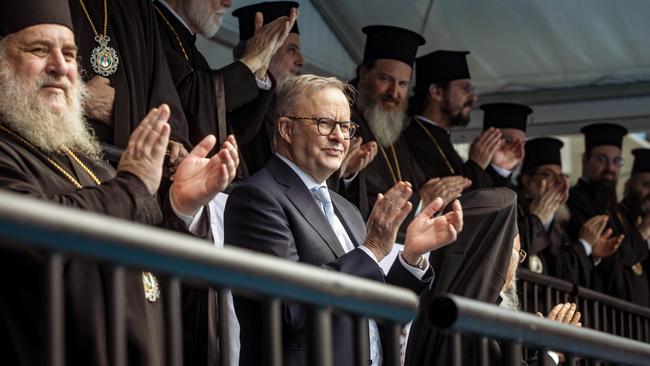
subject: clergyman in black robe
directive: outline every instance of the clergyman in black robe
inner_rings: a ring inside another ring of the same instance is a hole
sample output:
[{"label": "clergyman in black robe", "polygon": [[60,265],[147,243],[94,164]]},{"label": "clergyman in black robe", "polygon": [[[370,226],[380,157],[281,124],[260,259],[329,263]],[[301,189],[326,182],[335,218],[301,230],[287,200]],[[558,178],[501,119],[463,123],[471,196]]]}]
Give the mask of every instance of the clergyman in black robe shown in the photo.
[{"label": "clergyman in black robe", "polygon": [[494,154],[486,171],[490,176],[495,187],[507,187],[514,190],[515,186],[513,180],[513,172],[522,162],[525,156],[524,144],[526,139],[526,129],[528,117],[532,112],[531,108],[524,105],[513,103],[489,103],[483,104],[480,108],[484,111],[483,124],[483,131],[493,128],[498,128],[502,135],[502,142],[499,148]]},{"label": "clergyman in black robe", "polygon": [[573,240],[577,240],[580,226],[587,220],[595,215],[604,214],[609,217],[608,225],[613,231],[614,235],[625,235],[615,254],[603,259],[594,270],[594,287],[610,295],[644,306],[650,306],[650,291],[647,277],[643,275],[642,264],[648,257],[647,243],[633,230],[626,230],[625,221],[616,200],[616,182],[623,163],[621,152],[622,141],[627,132],[625,128],[617,125],[604,123],[586,126],[581,130],[585,135],[585,153],[582,160],[583,168],[583,175],[575,186],[571,188],[568,203],[571,213],[571,220],[568,227],[569,235]]},{"label": "clergyman in black robe", "polygon": [[561,149],[564,143],[556,138],[543,137],[527,141],[525,145],[526,153],[519,178],[518,197],[518,225],[522,250],[527,251],[527,257],[524,265],[526,269],[536,273],[549,275],[569,281],[581,286],[591,287],[591,272],[593,268],[593,262],[590,256],[591,250],[580,243],[571,241],[566,231],[567,214],[568,210],[564,204],[567,198],[567,178],[562,172]]},{"label": "clergyman in black robe", "polygon": [[[200,19],[192,19],[191,16],[199,16],[189,11],[180,12],[176,10],[182,6],[195,6],[190,2],[176,2],[154,1],[154,7],[159,17],[158,21],[163,45],[171,73],[188,120],[190,143],[195,144],[209,134],[216,135],[220,141],[226,136],[219,136],[218,123],[218,109],[215,85],[215,81],[220,75],[223,81],[227,127],[227,131],[234,134],[241,150],[261,133],[263,121],[271,101],[273,81],[266,75],[266,80],[257,80],[252,70],[242,61],[235,61],[218,70],[213,70],[196,46],[197,32],[210,39],[218,29],[218,25],[201,29],[191,29],[191,24],[199,24]],[[248,174],[244,158],[240,165],[242,177]],[[265,47],[273,47],[270,43]]]},{"label": "clergyman in black robe", "polygon": [[[632,273],[635,275],[634,280],[638,280],[637,276],[648,278],[648,272],[650,260],[647,258],[650,245],[650,149],[636,149],[632,151],[635,157],[634,163],[630,177],[625,186],[625,195],[623,199],[617,207],[619,216],[625,234],[639,244],[637,253],[632,253],[629,259],[636,261],[646,255],[646,259],[641,262],[642,266],[639,266],[637,262],[632,264]],[[644,300],[649,301],[648,297],[650,294],[638,293],[628,293],[625,297],[634,298],[635,303],[642,304]],[[623,283],[619,283],[615,285],[629,292],[638,291],[637,287],[627,286]],[[641,244],[644,242],[648,245],[645,247]]]},{"label": "clergyman in black robe", "polygon": [[473,150],[482,149],[487,155],[482,161],[470,154],[470,158],[465,163],[453,146],[450,136],[450,128],[456,126],[466,126],[469,122],[471,108],[477,100],[472,86],[466,59],[467,51],[436,51],[416,59],[416,84],[414,88],[414,95],[410,98],[409,105],[412,117],[405,133],[409,148],[427,179],[438,177],[461,175],[471,180],[472,184],[467,190],[494,186],[492,180],[485,170],[494,152],[488,153],[489,149],[495,149],[499,137],[494,131],[490,131],[490,141],[485,140],[480,144],[473,143]]},{"label": "clergyman in black robe", "polygon": [[362,28],[367,37],[364,53],[364,59],[359,71],[359,94],[357,102],[352,112],[352,121],[359,125],[356,135],[363,138],[363,142],[377,141],[379,153],[356,177],[351,183],[345,182],[345,196],[359,208],[363,217],[368,218],[378,194],[383,193],[399,181],[405,181],[411,183],[414,192],[410,200],[413,208],[399,230],[396,242],[403,243],[405,230],[415,214],[420,203],[419,188],[424,182],[424,178],[408,148],[402,132],[407,100],[406,94],[411,75],[413,62],[418,46],[424,43],[424,39],[418,34],[405,29],[387,26],[370,26]]},{"label": "clergyman in black robe", "polygon": [[[451,365],[450,339],[443,330],[434,327],[429,318],[428,310],[434,297],[439,294],[450,293],[489,303],[496,304],[505,285],[514,239],[517,234],[516,213],[516,194],[511,190],[503,188],[489,188],[476,190],[463,194],[460,199],[463,209],[465,222],[472,225],[465,225],[456,242],[431,254],[430,263],[436,275],[432,288],[420,296],[420,312],[414,321],[410,331],[406,352],[405,365]],[[462,365],[478,364],[478,343],[467,340],[464,344]]]},{"label": "clergyman in black robe", "polygon": [[[233,55],[236,60],[242,58],[248,46],[255,34],[255,14],[258,12],[262,14],[264,25],[272,22],[281,17],[290,16],[292,8],[298,9],[299,3],[291,1],[284,1],[268,2],[262,2],[244,6],[233,11],[232,15],[238,18],[239,30],[239,42],[233,49]],[[268,161],[273,155],[275,151],[275,125],[277,118],[274,109],[276,102],[275,93],[272,93],[271,102],[265,112],[262,124],[257,133],[245,142],[240,144],[240,150],[246,163],[250,175],[265,167]],[[272,57],[269,63],[267,71],[277,85],[281,85],[287,78],[297,75],[304,65],[304,59],[301,51],[300,34],[297,21],[296,20],[284,42]]]},{"label": "clergyman in black robe", "polygon": [[[115,94],[110,125],[95,119],[88,118],[100,141],[125,149],[130,134],[149,111],[163,103],[169,104],[171,111],[170,124],[172,128],[170,140],[189,147],[187,121],[167,63],[153,6],[149,0],[68,0],[72,18],[83,80],[87,82],[96,77],[107,77]],[[109,57],[99,59],[104,67],[98,71],[91,63],[93,50],[100,46],[96,40],[97,34],[109,36],[110,40],[106,46],[115,50],[118,61]],[[107,25],[105,21],[105,4],[107,11]]]}]

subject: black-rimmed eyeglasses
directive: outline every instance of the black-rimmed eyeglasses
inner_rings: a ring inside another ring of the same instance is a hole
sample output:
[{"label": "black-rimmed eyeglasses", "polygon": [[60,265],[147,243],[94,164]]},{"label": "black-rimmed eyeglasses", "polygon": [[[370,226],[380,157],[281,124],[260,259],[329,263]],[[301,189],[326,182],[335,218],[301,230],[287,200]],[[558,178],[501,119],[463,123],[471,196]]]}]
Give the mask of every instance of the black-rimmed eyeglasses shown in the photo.
[{"label": "black-rimmed eyeglasses", "polygon": [[338,125],[342,134],[345,139],[349,139],[353,137],[359,125],[351,121],[336,121],[330,118],[323,117],[317,118],[313,117],[283,116],[293,120],[302,120],[309,121],[317,125],[317,129],[320,135],[329,136],[334,130],[337,125]]}]

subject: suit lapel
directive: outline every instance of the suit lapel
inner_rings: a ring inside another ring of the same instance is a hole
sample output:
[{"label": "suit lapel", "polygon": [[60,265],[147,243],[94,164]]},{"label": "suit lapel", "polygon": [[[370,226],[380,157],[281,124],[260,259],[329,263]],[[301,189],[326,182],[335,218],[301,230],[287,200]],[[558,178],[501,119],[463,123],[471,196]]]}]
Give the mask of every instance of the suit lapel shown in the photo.
[{"label": "suit lapel", "polygon": [[325,243],[332,251],[336,257],[342,256],[345,252],[337,237],[327,219],[311,193],[300,179],[291,168],[284,163],[279,157],[273,156],[268,165],[270,171],[279,183],[284,185],[288,188],[285,192],[288,198],[304,218],[309,225],[312,226]]}]

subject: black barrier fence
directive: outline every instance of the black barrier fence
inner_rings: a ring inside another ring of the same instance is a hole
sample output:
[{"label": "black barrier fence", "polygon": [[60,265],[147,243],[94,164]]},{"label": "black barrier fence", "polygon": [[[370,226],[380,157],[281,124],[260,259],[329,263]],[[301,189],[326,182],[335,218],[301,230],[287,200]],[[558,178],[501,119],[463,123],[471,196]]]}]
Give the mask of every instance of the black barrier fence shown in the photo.
[{"label": "black barrier fence", "polygon": [[523,310],[530,313],[540,312],[546,315],[555,304],[568,301],[576,303],[582,315],[582,323],[584,327],[643,342],[650,342],[650,309],[615,298],[593,290],[578,286],[570,282],[532,272],[521,268],[518,272],[518,286]]},{"label": "black barrier fence", "polygon": [[[563,365],[587,364],[592,365],[616,364],[623,365],[650,365],[650,345],[637,341],[591,329],[577,327],[546,320],[524,312],[515,311],[453,295],[442,295],[433,300],[430,307],[421,311],[428,311],[433,324],[443,330],[449,339],[450,365],[454,366],[467,365],[484,365],[521,366],[523,361],[538,360],[537,365],[545,365],[541,361],[551,351],[561,356],[564,361]],[[478,345],[478,352],[468,353],[469,342],[474,342],[474,346]],[[533,351],[528,358],[523,351],[524,346]]]},{"label": "black barrier fence", "polygon": [[47,349],[34,351],[46,353],[51,366],[65,365],[65,288],[62,278],[67,258],[82,258],[111,268],[110,302],[107,308],[109,356],[115,366],[127,365],[125,271],[128,267],[158,273],[165,312],[166,346],[166,364],[173,366],[183,364],[180,288],[185,281],[205,283],[218,290],[220,326],[220,364],[230,365],[228,329],[228,303],[230,290],[265,300],[265,322],[259,326],[265,333],[267,365],[282,366],[282,303],[286,301],[300,303],[310,309],[311,321],[307,331],[311,333],[309,351],[310,365],[329,366],[333,364],[332,333],[331,321],[333,314],[347,314],[354,322],[356,360],[358,364],[368,364],[369,354],[368,318],[375,319],[389,329],[384,334],[384,365],[399,365],[399,333],[401,326],[416,316],[417,296],[408,290],[236,248],[217,248],[201,240],[176,233],[51,204],[11,193],[0,192],[0,246],[15,250],[40,248],[47,254],[46,293],[44,297],[48,310],[48,320],[45,326]]}]

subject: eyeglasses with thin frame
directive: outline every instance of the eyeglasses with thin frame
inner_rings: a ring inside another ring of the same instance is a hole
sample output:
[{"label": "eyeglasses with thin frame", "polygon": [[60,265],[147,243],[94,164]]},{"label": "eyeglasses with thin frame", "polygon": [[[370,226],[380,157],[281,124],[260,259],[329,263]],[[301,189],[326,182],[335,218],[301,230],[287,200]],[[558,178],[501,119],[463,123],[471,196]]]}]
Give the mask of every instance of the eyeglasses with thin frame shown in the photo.
[{"label": "eyeglasses with thin frame", "polygon": [[338,125],[343,136],[347,140],[353,137],[359,125],[351,121],[336,121],[330,118],[324,117],[318,117],[320,118],[312,117],[288,116],[283,116],[293,120],[302,120],[309,121],[317,125],[317,129],[320,135],[329,136],[334,130],[337,125]]},{"label": "eyeglasses with thin frame", "polygon": [[593,155],[592,157],[601,164],[605,165],[609,165],[610,163],[616,166],[621,167],[625,164],[625,161],[623,157],[610,157],[606,155],[602,154],[596,154],[598,155]]}]

